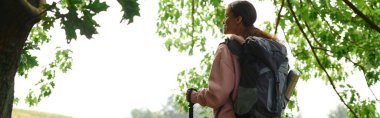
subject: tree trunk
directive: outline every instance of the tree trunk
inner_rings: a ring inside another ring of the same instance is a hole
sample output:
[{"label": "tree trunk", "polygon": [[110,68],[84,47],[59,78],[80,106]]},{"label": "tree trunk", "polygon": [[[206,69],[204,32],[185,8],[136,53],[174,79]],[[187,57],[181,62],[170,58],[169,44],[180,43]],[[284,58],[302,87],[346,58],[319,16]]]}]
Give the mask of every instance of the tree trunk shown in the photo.
[{"label": "tree trunk", "polygon": [[12,111],[13,107],[14,91],[14,80],[20,60],[22,49],[33,26],[36,23],[40,20],[39,17],[43,15],[40,8],[46,2],[39,0],[0,0],[0,118],[10,118]]}]

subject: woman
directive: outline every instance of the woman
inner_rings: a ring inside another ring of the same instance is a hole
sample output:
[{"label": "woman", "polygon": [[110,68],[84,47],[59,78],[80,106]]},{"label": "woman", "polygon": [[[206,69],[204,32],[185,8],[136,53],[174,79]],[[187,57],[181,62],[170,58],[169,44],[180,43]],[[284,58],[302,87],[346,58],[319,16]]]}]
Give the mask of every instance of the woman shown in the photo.
[{"label": "woman", "polygon": [[[218,115],[218,118],[235,118],[235,114],[233,110],[233,102],[235,101],[237,94],[237,89],[239,81],[240,75],[240,68],[237,56],[232,54],[228,48],[225,44],[220,44],[216,52],[215,58],[213,62],[212,69],[209,78],[209,87],[201,90],[198,92],[193,89],[189,89],[187,93],[187,100],[193,103],[198,103],[203,106],[207,106],[213,108],[213,118]],[[274,37],[254,27],[253,25],[256,20],[256,11],[254,7],[250,2],[246,1],[235,1],[229,4],[225,12],[225,18],[223,22],[224,26],[224,34],[231,35],[231,38],[236,40],[242,44],[244,43],[246,38],[250,36],[254,36],[261,37],[268,39],[277,40]]]}]

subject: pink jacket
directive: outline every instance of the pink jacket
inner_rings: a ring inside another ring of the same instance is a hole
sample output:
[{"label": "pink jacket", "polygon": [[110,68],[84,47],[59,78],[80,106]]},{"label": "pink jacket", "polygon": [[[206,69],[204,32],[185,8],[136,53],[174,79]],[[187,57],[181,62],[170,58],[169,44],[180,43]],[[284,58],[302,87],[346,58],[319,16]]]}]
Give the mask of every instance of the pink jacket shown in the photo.
[{"label": "pink jacket", "polygon": [[215,114],[221,107],[221,111],[219,113],[218,118],[235,118],[233,108],[233,101],[235,101],[237,94],[237,89],[239,81],[240,75],[240,69],[238,59],[236,55],[233,55],[225,44],[220,44],[216,52],[208,82],[209,82],[208,88],[203,89],[198,92],[193,92],[191,96],[191,101],[194,103],[198,103],[203,106],[207,106],[213,108],[213,113],[212,117],[215,118]]}]

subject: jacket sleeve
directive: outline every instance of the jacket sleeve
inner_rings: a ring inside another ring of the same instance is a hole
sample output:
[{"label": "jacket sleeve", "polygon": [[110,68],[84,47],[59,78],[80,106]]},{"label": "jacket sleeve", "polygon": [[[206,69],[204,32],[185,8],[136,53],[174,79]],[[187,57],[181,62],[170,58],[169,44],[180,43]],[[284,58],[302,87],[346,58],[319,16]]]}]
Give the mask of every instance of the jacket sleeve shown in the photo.
[{"label": "jacket sleeve", "polygon": [[233,61],[233,57],[227,46],[224,44],[220,44],[216,52],[215,58],[213,62],[208,82],[209,82],[209,84],[208,88],[203,89],[198,92],[193,92],[191,96],[191,101],[194,103],[198,103],[203,106],[207,106],[213,108],[218,108],[224,104],[226,103],[230,96],[235,84],[235,79],[234,81],[235,75]]}]

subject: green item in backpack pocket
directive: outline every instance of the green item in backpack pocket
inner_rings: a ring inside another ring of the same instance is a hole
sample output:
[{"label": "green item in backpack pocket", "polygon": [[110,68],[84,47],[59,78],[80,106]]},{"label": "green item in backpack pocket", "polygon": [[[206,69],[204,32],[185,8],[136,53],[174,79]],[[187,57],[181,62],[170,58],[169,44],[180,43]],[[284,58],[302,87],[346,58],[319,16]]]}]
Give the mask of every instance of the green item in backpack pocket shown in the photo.
[{"label": "green item in backpack pocket", "polygon": [[251,110],[253,106],[256,103],[257,99],[257,88],[251,88],[239,87],[238,90],[238,94],[234,104],[234,109],[235,113],[240,115],[243,114],[247,113]]}]

